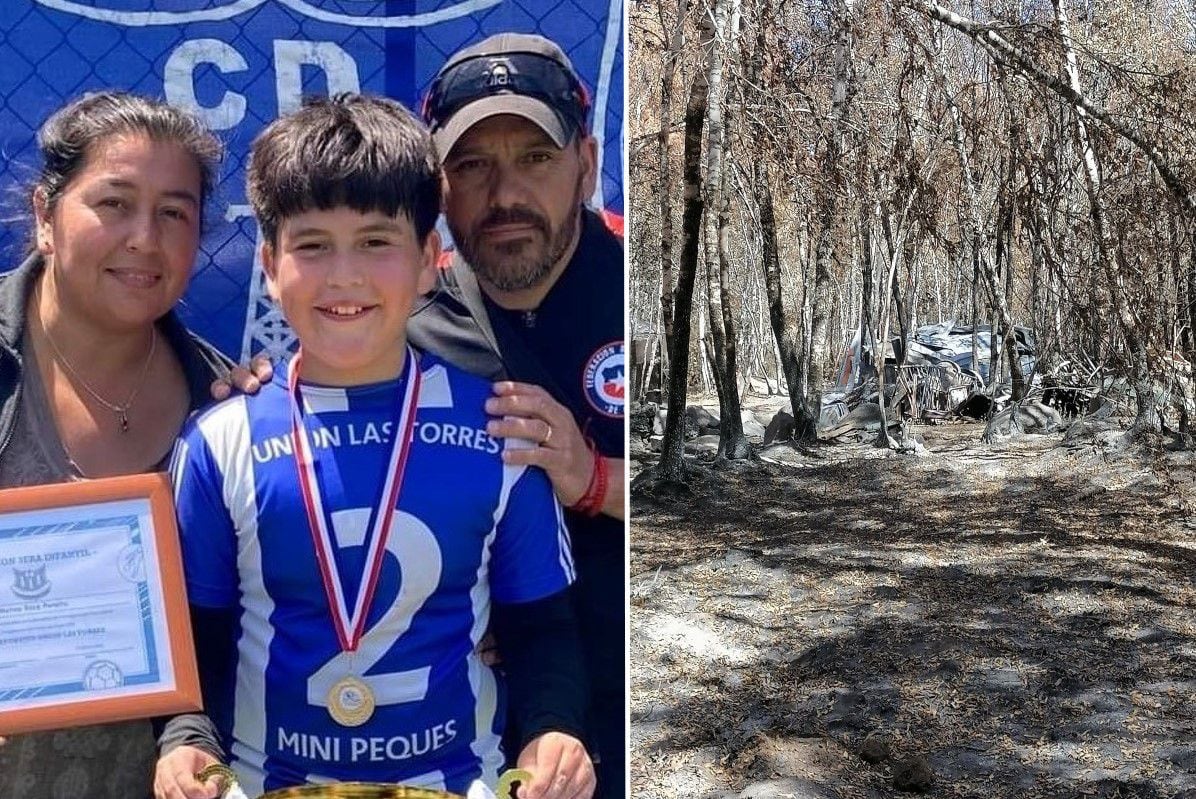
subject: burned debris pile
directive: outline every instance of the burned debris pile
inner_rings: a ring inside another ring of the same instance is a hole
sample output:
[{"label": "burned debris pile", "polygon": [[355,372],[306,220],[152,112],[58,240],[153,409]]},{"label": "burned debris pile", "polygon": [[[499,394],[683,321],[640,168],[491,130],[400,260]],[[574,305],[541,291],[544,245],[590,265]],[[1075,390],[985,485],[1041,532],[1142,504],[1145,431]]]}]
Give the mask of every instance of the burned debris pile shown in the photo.
[{"label": "burned debris pile", "polygon": [[[1134,416],[1134,388],[1098,364],[1041,355],[1034,331],[1016,326],[1012,340],[1022,382],[1016,398],[1003,339],[988,325],[969,326],[949,322],[918,327],[907,343],[896,337],[885,347],[882,376],[875,366],[880,359],[870,341],[861,345],[858,335],[845,349],[833,384],[822,393],[818,425],[818,441],[840,443],[877,441],[883,424],[893,445],[900,450],[912,425],[985,421],[983,442],[1030,433],[1068,432],[1063,443],[1070,444],[1122,429],[1115,419]],[[774,397],[760,407],[746,408],[742,414],[745,436],[765,448],[794,439],[794,418],[781,397]],[[717,405],[694,405],[685,409],[684,436],[689,454],[709,454],[718,451],[720,421]],[[658,450],[665,423],[665,411],[654,403],[633,404],[631,424],[633,457]],[[1169,394],[1159,398],[1162,407],[1187,399]]]}]

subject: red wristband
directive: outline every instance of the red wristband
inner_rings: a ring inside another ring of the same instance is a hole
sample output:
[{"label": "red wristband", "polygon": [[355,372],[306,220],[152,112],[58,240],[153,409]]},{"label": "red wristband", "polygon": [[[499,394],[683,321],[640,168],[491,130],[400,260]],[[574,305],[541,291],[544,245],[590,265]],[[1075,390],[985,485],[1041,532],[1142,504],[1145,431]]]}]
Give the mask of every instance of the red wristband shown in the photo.
[{"label": "red wristband", "polygon": [[587,438],[587,443],[593,456],[593,469],[587,491],[569,508],[574,511],[592,517],[601,513],[605,500],[608,487],[609,476],[605,460],[591,439]]}]

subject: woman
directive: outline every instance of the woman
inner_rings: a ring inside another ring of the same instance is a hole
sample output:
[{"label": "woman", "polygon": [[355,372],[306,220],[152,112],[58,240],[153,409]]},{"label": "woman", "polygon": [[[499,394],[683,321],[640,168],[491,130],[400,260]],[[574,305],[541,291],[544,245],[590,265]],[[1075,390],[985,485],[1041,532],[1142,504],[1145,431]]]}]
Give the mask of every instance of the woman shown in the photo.
[{"label": "woman", "polygon": [[[161,470],[186,416],[210,399],[210,383],[227,372],[222,356],[190,335],[170,312],[188,283],[198,246],[203,206],[220,153],[219,143],[198,121],[162,103],[122,93],[107,92],[84,97],[63,107],[44,124],[37,139],[45,162],[32,192],[35,232],[34,250],[18,268],[0,279],[0,488]],[[156,753],[148,721],[12,736],[0,750],[0,795],[8,799],[99,799],[149,796]]]}]

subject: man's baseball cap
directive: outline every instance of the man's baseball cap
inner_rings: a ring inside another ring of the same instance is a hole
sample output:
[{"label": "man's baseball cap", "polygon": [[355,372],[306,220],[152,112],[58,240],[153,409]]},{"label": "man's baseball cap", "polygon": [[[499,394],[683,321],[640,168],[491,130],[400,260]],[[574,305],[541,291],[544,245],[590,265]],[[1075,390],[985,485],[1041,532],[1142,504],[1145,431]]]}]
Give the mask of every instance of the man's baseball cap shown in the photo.
[{"label": "man's baseball cap", "polygon": [[422,115],[431,132],[441,158],[446,158],[458,139],[472,126],[491,116],[513,114],[527,119],[543,129],[558,147],[564,147],[576,132],[586,130],[586,118],[590,105],[589,95],[565,53],[555,43],[539,35],[502,33],[456,52],[438,72],[424,101]]}]

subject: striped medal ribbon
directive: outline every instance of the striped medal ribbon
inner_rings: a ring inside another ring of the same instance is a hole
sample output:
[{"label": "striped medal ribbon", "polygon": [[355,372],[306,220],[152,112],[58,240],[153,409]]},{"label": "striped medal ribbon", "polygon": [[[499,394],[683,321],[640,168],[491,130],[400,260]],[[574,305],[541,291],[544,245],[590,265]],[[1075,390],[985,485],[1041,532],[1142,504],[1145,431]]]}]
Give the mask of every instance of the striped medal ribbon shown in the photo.
[{"label": "striped medal ribbon", "polygon": [[[352,611],[348,607],[335,556],[333,539],[315,466],[314,454],[303,419],[299,380],[302,356],[302,348],[289,365],[288,381],[291,406],[293,450],[304,504],[330,613],[342,651],[355,652],[364,633],[366,616],[375,592],[392,520],[397,505],[410,448],[422,378],[415,351],[408,344],[404,370],[409,376],[404,385],[403,396],[392,418],[392,438],[390,454],[384,464],[379,497],[371,511],[367,531],[365,564]],[[332,686],[328,694],[328,712],[338,724],[350,727],[362,725],[373,715],[376,703],[372,690],[359,674],[347,674]]]}]

